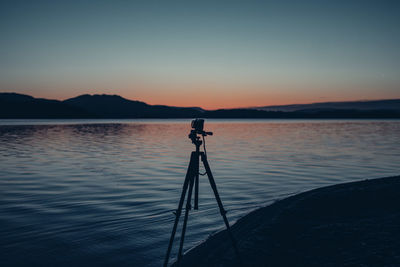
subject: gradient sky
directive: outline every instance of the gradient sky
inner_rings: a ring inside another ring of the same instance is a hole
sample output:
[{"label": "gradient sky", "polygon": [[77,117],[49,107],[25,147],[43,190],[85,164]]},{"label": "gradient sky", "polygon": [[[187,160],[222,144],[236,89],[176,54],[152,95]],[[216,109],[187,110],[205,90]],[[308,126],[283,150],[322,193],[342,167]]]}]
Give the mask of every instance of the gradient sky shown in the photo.
[{"label": "gradient sky", "polygon": [[115,94],[149,103],[183,106],[200,106],[204,108],[223,108],[347,100],[400,98],[400,1],[204,1],[17,1],[0,1],[0,91],[25,93],[38,97],[64,99],[86,93],[100,93]]}]

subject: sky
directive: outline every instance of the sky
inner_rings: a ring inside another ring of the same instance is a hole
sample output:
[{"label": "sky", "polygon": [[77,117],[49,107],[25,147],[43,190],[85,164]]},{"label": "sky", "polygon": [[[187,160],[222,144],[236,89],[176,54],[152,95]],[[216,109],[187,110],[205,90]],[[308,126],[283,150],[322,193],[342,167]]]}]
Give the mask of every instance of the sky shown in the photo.
[{"label": "sky", "polygon": [[34,96],[61,100],[83,94],[117,94],[129,99],[143,101],[150,104],[160,104],[176,106],[197,106],[210,109],[335,101],[400,98],[400,1],[283,1],[188,1],[58,1],[6,1],[0,0],[0,92],[17,92]]}]

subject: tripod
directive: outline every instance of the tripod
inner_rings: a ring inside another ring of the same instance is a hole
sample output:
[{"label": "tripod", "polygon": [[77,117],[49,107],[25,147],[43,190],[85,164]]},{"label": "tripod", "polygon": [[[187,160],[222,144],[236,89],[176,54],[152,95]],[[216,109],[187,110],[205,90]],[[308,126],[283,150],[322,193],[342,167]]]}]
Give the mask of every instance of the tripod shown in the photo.
[{"label": "tripod", "polygon": [[[230,225],[226,216],[226,211],[224,208],[217,189],[216,184],[207,159],[206,151],[204,145],[204,152],[200,152],[200,147],[204,140],[205,135],[212,135],[212,132],[207,132],[203,131],[201,126],[201,130],[196,129],[191,131],[189,137],[194,145],[196,146],[196,150],[191,153],[190,161],[184,182],[182,191],[177,210],[174,212],[175,216],[175,220],[172,231],[163,267],[167,267],[177,227],[182,210],[186,193],[188,191],[186,203],[184,219],[183,223],[177,262],[177,266],[181,264],[183,246],[189,212],[191,207],[193,188],[194,186],[194,209],[198,210],[199,174],[199,157],[202,161],[210,184],[216,199],[220,213],[224,221],[225,225],[233,246],[234,251],[238,259],[240,265],[242,265],[236,242],[230,229]],[[200,140],[199,133],[203,138],[203,141]]]}]

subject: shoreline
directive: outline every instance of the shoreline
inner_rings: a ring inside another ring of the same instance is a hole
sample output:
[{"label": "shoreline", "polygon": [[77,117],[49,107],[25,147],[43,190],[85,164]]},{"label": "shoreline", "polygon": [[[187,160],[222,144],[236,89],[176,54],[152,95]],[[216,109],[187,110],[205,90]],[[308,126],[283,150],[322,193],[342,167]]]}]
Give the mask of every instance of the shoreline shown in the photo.
[{"label": "shoreline", "polygon": [[[244,266],[400,266],[400,176],[395,176],[333,185],[319,188],[294,195],[253,211],[238,220],[231,228],[237,243]],[[183,257],[181,266],[238,266],[237,259],[233,251],[231,242],[225,229],[211,236],[202,243],[186,252]]]}]

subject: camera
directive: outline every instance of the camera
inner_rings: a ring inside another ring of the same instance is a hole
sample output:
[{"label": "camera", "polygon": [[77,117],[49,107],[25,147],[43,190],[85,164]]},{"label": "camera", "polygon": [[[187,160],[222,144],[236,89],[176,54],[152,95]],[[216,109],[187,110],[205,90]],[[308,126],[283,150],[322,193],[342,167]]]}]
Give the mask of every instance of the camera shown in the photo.
[{"label": "camera", "polygon": [[200,133],[203,132],[204,126],[204,119],[194,119],[196,120],[192,120],[191,125],[191,127],[195,130]]},{"label": "camera", "polygon": [[209,135],[213,135],[213,133],[204,131],[204,119],[194,119],[193,121],[192,119],[191,125],[192,129],[189,135],[189,138],[194,142],[200,137],[197,137],[198,134],[204,136],[202,137]]}]

